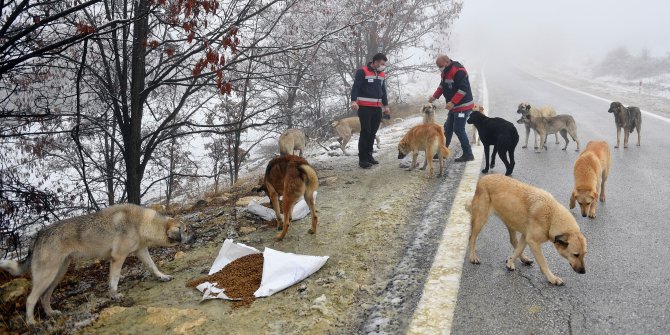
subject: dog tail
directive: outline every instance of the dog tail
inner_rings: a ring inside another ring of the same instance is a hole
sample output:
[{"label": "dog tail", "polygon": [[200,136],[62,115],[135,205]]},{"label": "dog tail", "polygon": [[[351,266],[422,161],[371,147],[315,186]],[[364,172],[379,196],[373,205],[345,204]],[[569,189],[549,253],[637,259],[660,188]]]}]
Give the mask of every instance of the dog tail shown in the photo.
[{"label": "dog tail", "polygon": [[443,157],[448,157],[450,156],[450,152],[448,148],[442,143],[440,143],[439,152],[440,150],[440,155]]},{"label": "dog tail", "polygon": [[29,254],[27,258],[22,261],[18,262],[14,260],[0,260],[0,268],[9,273],[13,276],[18,277],[16,276],[21,276],[26,274],[30,271],[31,259],[31,254]]},{"label": "dog tail", "polygon": [[301,177],[309,187],[314,189],[318,188],[318,177],[315,170],[309,165],[307,164],[302,164],[298,166],[298,170],[300,173]]}]

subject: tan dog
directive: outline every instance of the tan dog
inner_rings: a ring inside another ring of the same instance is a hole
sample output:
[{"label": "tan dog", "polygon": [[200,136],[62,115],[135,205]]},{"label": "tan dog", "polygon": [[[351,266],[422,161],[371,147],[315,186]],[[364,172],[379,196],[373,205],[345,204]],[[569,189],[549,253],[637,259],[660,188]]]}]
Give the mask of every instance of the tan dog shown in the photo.
[{"label": "tan dog", "polygon": [[280,156],[293,155],[295,151],[299,151],[299,156],[302,156],[306,145],[306,137],[303,131],[299,129],[287,129],[279,138],[279,146]]},{"label": "tan dog", "polygon": [[[581,274],[585,273],[584,255],[587,251],[586,239],[582,234],[574,218],[568,210],[557,202],[548,192],[502,175],[487,175],[480,178],[472,202],[466,207],[471,213],[471,233],[469,241],[469,262],[479,265],[480,261],[475,252],[475,243],[478,235],[486,223],[491,212],[495,214],[506,224],[514,251],[505,264],[509,271],[515,270],[515,261],[518,257],[524,264],[529,265],[533,262],[523,254],[524,248],[528,244],[542,272],[550,283],[557,285],[563,285],[563,281],[550,271],[541,249],[541,245],[547,241],[551,241],[560,255],[568,260],[573,270]],[[517,233],[522,235],[517,241]]]},{"label": "tan dog", "polygon": [[[338,141],[342,150],[344,155],[349,155],[346,151],[346,146],[351,139],[353,134],[362,132],[361,131],[360,119],[356,116],[357,117],[350,117],[341,119],[333,122],[331,126],[333,127],[339,136]],[[380,140],[378,135],[376,135],[375,138],[377,149],[380,149]],[[389,121],[389,120],[382,118],[380,126],[385,126]]]},{"label": "tan dog", "polygon": [[[473,133],[472,143],[476,143],[478,145],[482,144],[481,143],[478,132],[476,128],[473,123],[472,135]],[[483,106],[482,106],[475,104],[473,108],[473,112],[477,111],[487,116],[488,116],[488,114]]]},{"label": "tan dog", "polygon": [[605,186],[611,165],[611,156],[608,143],[604,141],[590,141],[584,150],[579,156],[574,165],[574,176],[575,184],[569,203],[571,209],[575,208],[575,202],[579,203],[581,210],[582,217],[596,218],[596,212],[598,199],[602,202],[606,200],[605,193]]},{"label": "tan dog", "polygon": [[417,166],[417,159],[419,151],[425,151],[426,158],[424,165],[421,169],[425,169],[427,164],[429,168],[427,176],[430,178],[433,172],[432,161],[433,154],[437,154],[439,159],[439,169],[438,177],[442,175],[444,168],[444,159],[450,155],[450,151],[445,145],[446,139],[442,127],[436,124],[422,124],[413,127],[401,140],[398,146],[399,153],[397,159],[401,159],[411,152],[413,154],[411,165],[409,169],[410,171]]},{"label": "tan dog", "polygon": [[[291,220],[291,215],[294,205],[304,196],[311,212],[312,225],[309,234],[316,234],[318,219],[315,208],[314,192],[318,189],[319,185],[317,174],[304,158],[291,155],[287,156],[274,158],[267,165],[262,185],[260,189],[266,191],[270,199],[276,215],[276,224],[278,228],[283,230],[276,235],[277,240],[282,240],[287,233]],[[282,218],[279,205],[279,196],[283,196],[281,210],[284,214]]]},{"label": "tan dog", "polygon": [[428,103],[423,105],[421,109],[421,113],[423,118],[423,123],[426,124],[438,124],[436,123],[435,114],[437,109],[435,105],[431,103]]},{"label": "tan dog", "polygon": [[[532,106],[527,102],[523,102],[518,105],[517,113],[523,114],[528,113],[532,117],[552,117],[557,115],[553,107],[547,106],[538,107]],[[525,143],[521,148],[527,148],[528,143],[528,139],[531,128],[530,123],[525,123],[526,136],[525,137]],[[538,135],[536,131],[534,131],[534,148],[538,150]],[[559,134],[555,134],[555,143],[559,145],[559,141],[557,135]]]},{"label": "tan dog", "polygon": [[178,220],[162,216],[154,210],[130,204],[123,204],[109,207],[98,212],[60,221],[46,227],[37,233],[29,258],[20,263],[12,260],[0,260],[0,267],[15,276],[30,272],[32,277],[32,289],[26,301],[26,319],[29,324],[35,324],[34,308],[39,298],[45,312],[49,315],[57,315],[61,313],[51,308],[50,300],[54,289],[58,286],[73,259],[78,258],[111,258],[109,291],[112,298],[117,299],[122,296],[117,291],[122,266],[128,255],[135,254],[160,280],[168,281],[173,278],[160,272],[150,256],[148,248],[156,246],[173,246],[179,243],[189,243],[195,238],[192,229]]}]

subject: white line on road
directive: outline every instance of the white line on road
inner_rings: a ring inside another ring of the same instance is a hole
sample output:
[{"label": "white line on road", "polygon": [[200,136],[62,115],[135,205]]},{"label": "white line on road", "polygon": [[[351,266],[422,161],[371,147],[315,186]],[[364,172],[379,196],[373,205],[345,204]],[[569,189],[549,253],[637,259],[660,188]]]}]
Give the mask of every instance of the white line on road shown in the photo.
[{"label": "white line on road", "polygon": [[[613,102],[612,100],[604,98],[582,91],[561,84],[544,78],[538,76],[533,74],[527,73],[536,78],[552,84],[567,90],[577,93],[599,100],[609,103]],[[645,110],[641,110],[642,113],[653,118],[664,121],[665,122],[670,123],[670,119],[651,112]]]},{"label": "white line on road", "polygon": [[[470,231],[470,216],[465,208],[465,204],[472,199],[480,173],[483,151],[483,146],[472,146],[475,160],[467,163],[449,214],[442,238],[426,280],[422,296],[412,318],[407,334],[417,335],[422,334],[450,334],[458,293],[467,243]],[[488,107],[488,94],[484,72],[482,70],[482,83],[483,87],[482,98],[483,105]]]}]

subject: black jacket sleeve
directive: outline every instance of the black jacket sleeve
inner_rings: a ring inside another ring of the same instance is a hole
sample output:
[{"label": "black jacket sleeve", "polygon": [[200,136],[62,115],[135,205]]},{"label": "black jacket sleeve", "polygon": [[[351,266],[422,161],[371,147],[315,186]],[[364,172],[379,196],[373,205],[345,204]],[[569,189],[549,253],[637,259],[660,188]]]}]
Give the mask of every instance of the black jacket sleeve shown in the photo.
[{"label": "black jacket sleeve", "polygon": [[388,101],[386,87],[385,82],[386,84],[386,79],[382,85],[382,96],[381,101],[382,99],[382,104],[383,106],[387,106],[388,105]]},{"label": "black jacket sleeve", "polygon": [[361,92],[362,86],[364,82],[365,78],[365,75],[362,69],[358,69],[355,74],[354,82],[352,86],[351,93],[351,100],[352,102],[356,101]]}]

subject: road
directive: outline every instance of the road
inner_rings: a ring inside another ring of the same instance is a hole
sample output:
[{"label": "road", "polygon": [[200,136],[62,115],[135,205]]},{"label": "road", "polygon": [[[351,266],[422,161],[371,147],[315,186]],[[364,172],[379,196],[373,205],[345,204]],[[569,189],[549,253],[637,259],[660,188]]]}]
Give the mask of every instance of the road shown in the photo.
[{"label": "road", "polygon": [[[452,334],[667,334],[670,330],[670,273],[668,266],[670,232],[667,211],[670,192],[670,123],[642,115],[642,147],[635,147],[636,135],[632,136],[629,149],[614,149],[615,131],[613,116],[607,113],[608,103],[555,85],[519,71],[490,69],[486,72],[489,94],[489,114],[515,122],[523,141],[523,126],[517,124],[516,106],[523,101],[554,106],[558,113],[573,114],[578,126],[578,135],[583,148],[589,140],[606,140],[611,144],[612,168],[607,187],[607,202],[599,207],[596,219],[582,218],[577,209],[572,210],[588,242],[588,253],[586,257],[586,274],[576,274],[549,243],[542,248],[552,271],[567,283],[562,287],[550,286],[536,265],[530,267],[518,265],[515,272],[505,270],[504,261],[512,252],[503,223],[493,215],[478,238],[477,251],[482,263],[474,266],[465,259],[452,328]],[[547,151],[537,154],[531,149],[522,149],[520,143],[516,150],[515,178],[547,190],[560,202],[567,207],[573,184],[572,166],[578,154],[572,141],[565,152],[561,150],[563,143],[555,145],[551,135]],[[502,173],[503,164],[498,164],[493,173]]]}]

